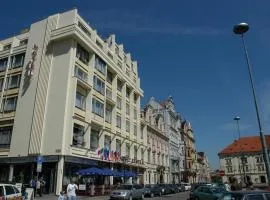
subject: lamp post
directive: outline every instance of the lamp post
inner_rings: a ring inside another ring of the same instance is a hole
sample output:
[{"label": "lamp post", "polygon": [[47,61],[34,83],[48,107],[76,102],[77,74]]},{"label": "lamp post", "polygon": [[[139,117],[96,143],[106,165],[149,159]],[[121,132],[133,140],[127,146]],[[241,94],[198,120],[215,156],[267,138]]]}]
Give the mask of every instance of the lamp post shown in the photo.
[{"label": "lamp post", "polygon": [[242,176],[241,169],[242,171],[241,167],[241,163],[242,165],[243,169],[244,181],[245,185],[246,183],[246,177],[244,165],[243,159],[244,157],[242,150],[242,146],[240,141],[241,137],[240,130],[239,122],[240,118],[241,117],[238,116],[234,117],[234,119],[235,120],[237,124],[238,140],[240,145],[240,149],[239,154],[240,154],[239,159],[239,173],[242,180]]},{"label": "lamp post", "polygon": [[238,24],[233,27],[233,31],[236,35],[240,35],[242,40],[243,47],[247,64],[250,82],[251,83],[253,99],[255,107],[257,120],[259,129],[260,138],[262,146],[264,162],[265,162],[267,176],[268,182],[269,187],[270,185],[270,165],[268,151],[265,138],[263,131],[263,129],[260,118],[259,110],[258,106],[257,101],[253,79],[251,68],[251,65],[248,54],[244,38],[244,33],[246,33],[249,29],[249,25],[246,23],[242,23]]}]

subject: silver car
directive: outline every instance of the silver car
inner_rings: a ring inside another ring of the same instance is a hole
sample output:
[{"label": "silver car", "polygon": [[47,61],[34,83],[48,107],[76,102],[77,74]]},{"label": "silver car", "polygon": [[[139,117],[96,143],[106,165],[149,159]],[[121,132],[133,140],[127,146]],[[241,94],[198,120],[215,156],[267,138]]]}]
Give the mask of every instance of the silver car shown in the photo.
[{"label": "silver car", "polygon": [[144,199],[144,191],[145,191],[143,186],[141,185],[132,185],[124,184],[120,186],[117,189],[112,191],[110,195],[110,199],[112,200],[117,199],[126,199],[130,200],[135,199]]}]

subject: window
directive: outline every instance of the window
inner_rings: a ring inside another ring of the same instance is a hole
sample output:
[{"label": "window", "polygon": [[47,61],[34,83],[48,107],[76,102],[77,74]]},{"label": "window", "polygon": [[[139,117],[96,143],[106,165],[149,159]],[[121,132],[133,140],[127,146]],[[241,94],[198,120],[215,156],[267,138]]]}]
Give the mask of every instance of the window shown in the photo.
[{"label": "window", "polygon": [[245,169],[244,171],[247,172],[249,171],[249,168],[247,164],[245,167],[244,165]]},{"label": "window", "polygon": [[104,148],[110,149],[111,145],[111,137],[106,135],[105,134],[104,143]]},{"label": "window", "polygon": [[6,69],[8,61],[8,58],[3,58],[5,59],[0,59],[0,71],[4,71]]},{"label": "window", "polygon": [[258,171],[264,171],[264,164],[259,164],[261,165],[257,165]]},{"label": "window", "polygon": [[11,44],[8,44],[4,46],[3,48],[4,52],[5,50],[9,50],[11,48]]},{"label": "window", "polygon": [[231,164],[231,160],[232,159],[229,158],[225,159],[226,165],[231,165],[232,163]]},{"label": "window", "polygon": [[121,109],[121,98],[119,97],[117,97],[117,108],[120,109]]},{"label": "window", "polygon": [[144,152],[142,148],[141,149],[141,160],[144,160]]},{"label": "window", "polygon": [[262,156],[258,156],[260,157],[256,157],[256,162],[258,163],[262,163],[263,161],[263,160]]},{"label": "window", "polygon": [[5,184],[6,195],[11,195],[15,194],[15,191],[14,191],[12,186],[6,185]]},{"label": "window", "polygon": [[150,163],[151,157],[151,153],[149,149],[148,151],[148,156],[147,157],[148,163]]},{"label": "window", "polygon": [[23,39],[25,40],[21,40],[19,45],[22,46],[23,45],[27,45],[28,41],[28,39]]},{"label": "window", "polygon": [[99,101],[96,99],[92,99],[92,112],[102,117],[104,116],[104,104]]},{"label": "window", "polygon": [[100,79],[96,76],[94,76],[94,89],[104,95],[105,93],[105,83]]},{"label": "window", "polygon": [[137,119],[137,111],[135,107],[134,110],[134,119]]},{"label": "window", "polygon": [[73,143],[71,144],[76,145],[82,145],[84,140],[84,127],[78,124],[74,124],[73,129]]},{"label": "window", "polygon": [[106,97],[112,100],[112,91],[110,89],[106,88]]},{"label": "window", "polygon": [[[8,89],[17,88],[19,87],[20,83],[20,79],[21,75],[14,75],[10,77],[9,76],[8,83]],[[1,85],[2,87],[3,82]]]},{"label": "window", "polygon": [[116,139],[116,152],[119,152],[121,155],[121,140]]},{"label": "window", "polygon": [[0,197],[2,197],[6,194],[4,194],[4,190],[3,186],[0,186]]},{"label": "window", "polygon": [[121,117],[118,115],[117,114],[116,121],[116,127],[121,128]]},{"label": "window", "polygon": [[134,124],[134,135],[137,136],[137,126],[138,125]]},{"label": "window", "polygon": [[126,103],[126,114],[129,115],[130,115],[130,107],[128,103]]},{"label": "window", "polygon": [[86,82],[88,81],[88,76],[86,72],[85,72],[80,68],[76,66],[75,65],[74,71],[74,75],[78,78]]},{"label": "window", "polygon": [[106,69],[106,63],[100,58],[96,55],[95,64],[95,68],[100,72],[105,75]]},{"label": "window", "polygon": [[130,90],[127,86],[126,89],[126,98],[128,98],[129,100],[130,96]]},{"label": "window", "polygon": [[122,90],[123,85],[121,81],[118,79],[117,82],[117,90],[121,92]]},{"label": "window", "polygon": [[76,95],[76,97],[75,106],[83,110],[85,110],[86,102],[86,96],[85,96],[79,92],[77,90]]},{"label": "window", "polygon": [[247,163],[247,158],[246,157],[242,157],[241,160],[243,164]]},{"label": "window", "polygon": [[105,121],[109,123],[111,123],[112,119],[112,106],[107,104],[106,106],[105,115]]},{"label": "window", "polygon": [[15,192],[16,193],[20,193],[20,192],[17,188],[13,186],[13,188]]},{"label": "window", "polygon": [[130,121],[126,119],[126,132],[128,132],[129,134],[130,130]]},{"label": "window", "polygon": [[134,93],[134,104],[136,104],[138,99],[138,95]]},{"label": "window", "polygon": [[94,151],[98,148],[99,142],[99,132],[95,130],[91,129],[90,142],[90,150]]},{"label": "window", "polygon": [[12,98],[8,98],[3,100],[4,112],[6,112],[15,111],[16,109],[17,97],[10,97]]},{"label": "window", "polygon": [[137,160],[137,156],[138,152],[137,146],[134,146],[134,159]]},{"label": "window", "polygon": [[0,130],[0,148],[9,148],[10,146],[11,139],[12,135],[12,127],[10,126],[8,127],[1,127]]},{"label": "window", "polygon": [[25,54],[23,53],[21,54],[17,54],[19,55],[12,56],[11,61],[11,67],[14,68],[22,67],[23,66]]},{"label": "window", "polygon": [[228,173],[232,173],[233,171],[231,166],[229,166],[228,168],[227,166],[227,171]]},{"label": "window", "polygon": [[126,143],[126,156],[129,157],[130,157],[130,144]]},{"label": "window", "polygon": [[107,71],[107,78],[106,79],[108,83],[112,84],[113,78],[113,74],[109,71]]},{"label": "window", "polygon": [[87,65],[88,65],[89,61],[89,55],[88,51],[85,50],[81,45],[77,44],[77,48],[76,57],[82,62]]},{"label": "window", "polygon": [[247,200],[264,200],[264,198],[262,194],[251,194],[247,195]]}]

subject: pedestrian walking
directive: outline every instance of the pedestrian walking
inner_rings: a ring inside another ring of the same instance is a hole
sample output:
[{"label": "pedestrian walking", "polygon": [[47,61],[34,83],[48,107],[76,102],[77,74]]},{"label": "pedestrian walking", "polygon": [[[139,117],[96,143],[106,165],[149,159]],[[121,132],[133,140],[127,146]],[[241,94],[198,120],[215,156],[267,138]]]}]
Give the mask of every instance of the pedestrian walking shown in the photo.
[{"label": "pedestrian walking", "polygon": [[31,179],[30,182],[30,187],[33,189],[34,197],[36,197],[36,181],[33,179]]},{"label": "pedestrian walking", "polygon": [[67,190],[67,194],[68,200],[76,200],[76,190],[78,190],[78,186],[74,183],[72,181],[69,185],[68,183]]},{"label": "pedestrian walking", "polygon": [[63,191],[59,193],[61,194],[58,196],[58,200],[65,200],[65,196]]},{"label": "pedestrian walking", "polygon": [[39,178],[36,183],[36,187],[37,193],[38,193],[40,197],[42,197],[42,193],[41,182]]}]

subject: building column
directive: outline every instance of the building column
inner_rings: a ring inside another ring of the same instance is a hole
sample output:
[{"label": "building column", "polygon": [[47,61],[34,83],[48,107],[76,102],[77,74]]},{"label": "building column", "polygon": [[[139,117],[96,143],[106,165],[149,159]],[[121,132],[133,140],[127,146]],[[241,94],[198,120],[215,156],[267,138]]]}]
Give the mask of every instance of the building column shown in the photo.
[{"label": "building column", "polygon": [[56,195],[59,195],[62,190],[63,175],[64,167],[64,156],[59,156],[59,160],[57,166],[57,174],[56,189]]},{"label": "building column", "polygon": [[8,181],[11,182],[12,182],[13,178],[14,169],[14,165],[12,164],[10,164],[9,169],[9,176]]}]

